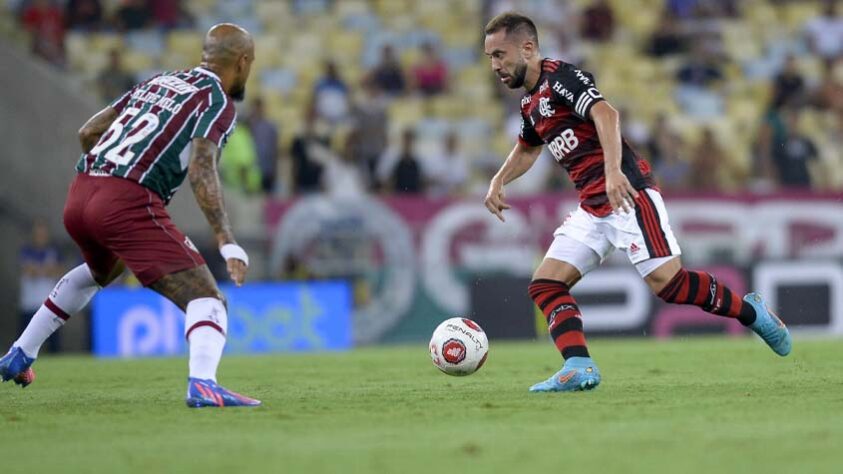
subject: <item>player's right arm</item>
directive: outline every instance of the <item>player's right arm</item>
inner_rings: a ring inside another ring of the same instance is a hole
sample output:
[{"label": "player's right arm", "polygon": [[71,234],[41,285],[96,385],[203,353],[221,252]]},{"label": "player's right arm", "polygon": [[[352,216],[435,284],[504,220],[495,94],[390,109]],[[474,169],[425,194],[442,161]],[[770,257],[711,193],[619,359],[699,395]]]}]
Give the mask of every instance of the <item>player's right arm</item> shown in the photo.
[{"label": "player's right arm", "polygon": [[[220,249],[227,245],[236,245],[232,229],[225,209],[222,188],[217,167],[217,157],[220,149],[212,140],[202,137],[197,137],[192,140],[190,162],[188,169],[188,177],[198,205],[205,216],[213,231]],[[245,260],[238,258],[226,258],[228,271],[233,281],[239,286],[243,283],[248,266]]]},{"label": "player's right arm", "polygon": [[540,154],[542,149],[541,145],[535,146],[531,146],[523,141],[519,140],[499,170],[492,179],[484,202],[488,210],[497,216],[501,221],[505,221],[503,214],[503,210],[511,208],[504,200],[504,186],[522,175],[531,168]]},{"label": "player's right arm", "polygon": [[111,125],[118,116],[118,111],[109,105],[93,116],[79,129],[78,133],[79,139],[83,152],[87,154],[96,145],[103,133],[108,130]]},{"label": "player's right arm", "polygon": [[103,135],[117,118],[130,101],[134,92],[144,83],[135,86],[92,117],[81,127],[78,133],[80,142],[84,153],[89,153]]}]

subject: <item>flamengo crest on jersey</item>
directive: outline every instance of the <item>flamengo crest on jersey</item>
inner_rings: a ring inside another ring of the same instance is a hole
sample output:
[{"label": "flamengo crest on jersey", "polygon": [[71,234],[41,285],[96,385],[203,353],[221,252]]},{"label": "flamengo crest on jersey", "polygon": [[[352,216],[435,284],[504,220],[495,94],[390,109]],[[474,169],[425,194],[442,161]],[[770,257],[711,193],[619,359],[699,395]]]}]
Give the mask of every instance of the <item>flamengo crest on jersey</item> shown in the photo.
[{"label": "flamengo crest on jersey", "polygon": [[[561,61],[545,59],[541,63],[542,71],[534,88],[523,96],[521,102],[521,131],[518,138],[521,143],[528,146],[546,145],[558,164],[567,171],[580,195],[580,202],[584,209],[597,216],[606,216],[612,211],[605,190],[605,182],[603,152],[595,126],[590,114],[593,106],[604,100],[591,74]],[[623,138],[621,169],[637,190],[655,186],[648,163],[640,158]]]},{"label": "flamengo crest on jersey", "polygon": [[110,105],[119,115],[89,153],[82,155],[76,167],[78,172],[98,176],[116,176],[134,181],[154,191],[166,202],[170,200],[185,178],[189,159],[189,146],[193,138],[202,137],[210,140],[222,148],[236,123],[236,111],[232,102],[222,89],[219,78],[211,71],[198,67],[190,70],[168,72],[154,77],[137,85]]}]

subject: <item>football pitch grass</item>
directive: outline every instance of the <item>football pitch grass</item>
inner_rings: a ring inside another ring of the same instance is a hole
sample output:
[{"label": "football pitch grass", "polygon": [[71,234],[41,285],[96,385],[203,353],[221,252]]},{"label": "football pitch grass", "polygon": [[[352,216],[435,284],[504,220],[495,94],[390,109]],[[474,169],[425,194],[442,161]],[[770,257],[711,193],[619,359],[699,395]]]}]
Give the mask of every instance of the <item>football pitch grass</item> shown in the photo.
[{"label": "football pitch grass", "polygon": [[757,339],[694,338],[669,341],[596,339],[590,345],[603,374],[603,384],[591,393],[529,394],[526,388],[557,370],[559,357],[550,343],[492,343],[488,362],[479,373],[461,379],[444,375],[431,365],[425,345],[367,348],[345,353],[224,358],[220,372],[220,383],[265,401],[258,409],[188,410],[184,405],[186,359],[100,360],[84,357],[45,357],[36,364],[37,381],[24,391],[8,383],[0,385],[0,472],[205,473],[225,472],[334,473],[362,472],[383,473],[445,472],[478,473],[608,472],[687,473],[694,472],[799,473],[840,472],[843,467],[843,340],[796,340],[791,356],[779,359]]}]

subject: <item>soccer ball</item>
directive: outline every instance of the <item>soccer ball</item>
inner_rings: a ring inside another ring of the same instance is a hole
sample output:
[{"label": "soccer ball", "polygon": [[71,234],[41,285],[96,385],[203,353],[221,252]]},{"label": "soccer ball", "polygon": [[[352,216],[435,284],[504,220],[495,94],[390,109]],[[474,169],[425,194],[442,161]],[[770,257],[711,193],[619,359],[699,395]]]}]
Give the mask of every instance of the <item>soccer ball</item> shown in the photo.
[{"label": "soccer ball", "polygon": [[477,323],[469,319],[463,318],[453,318],[443,321],[434,331],[429,346],[431,358],[435,366],[447,374],[457,376],[470,375],[479,369],[485,362],[488,354],[488,339],[485,333]]}]

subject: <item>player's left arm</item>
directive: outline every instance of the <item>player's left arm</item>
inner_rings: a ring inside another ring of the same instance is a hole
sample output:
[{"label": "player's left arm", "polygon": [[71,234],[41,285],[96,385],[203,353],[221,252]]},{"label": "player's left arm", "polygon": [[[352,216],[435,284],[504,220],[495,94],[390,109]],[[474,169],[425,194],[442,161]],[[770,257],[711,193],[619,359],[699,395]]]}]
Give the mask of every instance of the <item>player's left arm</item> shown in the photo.
[{"label": "player's left arm", "polygon": [[638,197],[638,193],[621,170],[622,144],[618,111],[606,101],[602,100],[593,105],[590,110],[590,117],[595,124],[604,157],[604,167],[606,192],[613,210],[617,211],[622,209],[627,212],[634,208],[634,199]]},{"label": "player's left arm", "polygon": [[219,148],[212,140],[202,137],[197,137],[192,140],[190,162],[188,169],[188,178],[194,193],[196,201],[206,218],[214,233],[221,252],[226,261],[228,271],[232,279],[238,286],[243,283],[248,267],[248,258],[242,248],[237,245],[230,222],[225,209],[222,187],[220,182],[217,164]]},{"label": "player's left arm", "polygon": [[80,144],[84,153],[89,153],[99,140],[102,135],[118,117],[118,111],[109,105],[93,116],[79,129],[78,133]]}]

